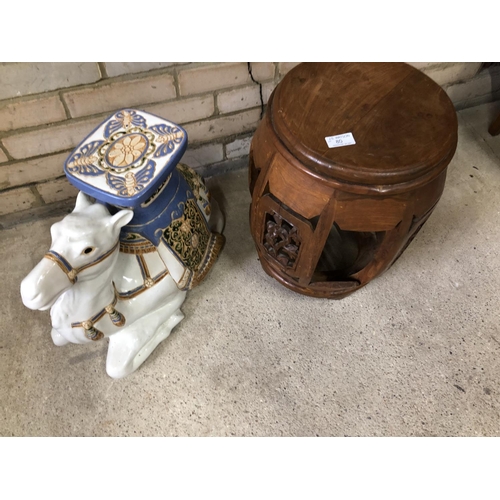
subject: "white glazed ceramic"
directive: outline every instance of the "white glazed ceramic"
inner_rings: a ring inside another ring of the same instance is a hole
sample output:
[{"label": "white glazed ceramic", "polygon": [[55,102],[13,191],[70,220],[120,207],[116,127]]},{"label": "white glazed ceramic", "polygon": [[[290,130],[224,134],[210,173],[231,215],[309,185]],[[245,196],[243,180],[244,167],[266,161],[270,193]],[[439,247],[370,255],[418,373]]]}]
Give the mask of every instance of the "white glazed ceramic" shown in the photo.
[{"label": "white glazed ceramic", "polygon": [[[24,304],[31,309],[46,310],[51,308],[52,332],[53,343],[60,346],[70,343],[87,343],[106,337],[110,337],[106,366],[107,373],[114,378],[121,378],[136,370],[147,358],[156,347],[184,317],[180,308],[186,296],[186,291],[180,290],[170,274],[134,297],[122,300],[116,294],[115,283],[128,284],[129,290],[141,285],[144,281],[138,269],[136,255],[120,252],[118,243],[121,228],[129,222],[133,215],[132,210],[124,209],[112,216],[102,204],[94,203],[84,194],[79,193],[74,211],[61,221],[54,224],[51,229],[52,242],[51,250],[64,258],[74,269],[86,267],[76,274],[77,280],[74,284],[55,259],[44,257],[21,283],[21,293]],[[86,334],[85,326],[73,327],[102,315],[92,326],[98,332],[99,339],[92,339]],[[169,260],[167,251],[162,255],[166,265],[179,266],[172,254]],[[112,317],[116,312],[124,321],[123,325],[113,324]]]}]

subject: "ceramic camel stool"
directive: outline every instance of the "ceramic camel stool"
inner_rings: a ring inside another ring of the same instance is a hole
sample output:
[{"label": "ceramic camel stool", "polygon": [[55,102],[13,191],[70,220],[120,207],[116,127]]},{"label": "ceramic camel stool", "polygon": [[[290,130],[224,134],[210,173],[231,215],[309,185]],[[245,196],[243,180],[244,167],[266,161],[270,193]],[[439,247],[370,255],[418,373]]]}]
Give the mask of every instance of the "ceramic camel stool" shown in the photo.
[{"label": "ceramic camel stool", "polygon": [[[123,209],[112,215],[104,205],[92,202],[85,194],[79,193],[74,211],[51,227],[52,243],[50,250],[22,282],[21,291],[24,304],[31,309],[46,310],[50,308],[53,342],[59,346],[69,343],[87,343],[110,337],[106,366],[107,373],[114,378],[121,378],[135,371],[148,357],[156,347],[184,317],[180,309],[186,297],[186,290],[181,290],[168,268],[178,268],[179,264],[165,247],[156,252],[156,259],[165,263],[164,269],[154,276],[144,279],[136,254],[120,252],[120,234],[133,217],[133,210]],[[224,219],[212,201],[210,226],[215,242],[207,259],[213,263],[223,243],[221,234]],[[129,297],[123,291],[124,287],[141,292]]]},{"label": "ceramic camel stool", "polygon": [[74,211],[51,228],[52,246],[41,261],[21,283],[21,293],[24,304],[31,309],[51,309],[52,339],[56,345],[91,342],[110,337],[106,368],[109,375],[116,378],[124,377],[138,368],[155,348],[184,317],[180,309],[188,290],[200,283],[213,265],[224,244],[223,230],[224,218],[202,179],[194,170],[179,162],[187,148],[187,132],[180,126],[161,117],[140,110],[124,109],[116,112],[103,122],[78,145],[65,162],[64,171],[69,181],[80,190]]}]

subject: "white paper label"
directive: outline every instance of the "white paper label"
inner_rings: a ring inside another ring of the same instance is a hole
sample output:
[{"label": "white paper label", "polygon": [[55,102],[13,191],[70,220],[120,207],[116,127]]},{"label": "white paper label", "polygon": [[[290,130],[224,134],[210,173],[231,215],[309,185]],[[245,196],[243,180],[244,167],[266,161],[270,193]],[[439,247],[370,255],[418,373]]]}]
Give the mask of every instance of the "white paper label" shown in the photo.
[{"label": "white paper label", "polygon": [[334,136],[325,137],[325,139],[329,148],[333,148],[347,146],[356,144],[352,133],[347,133]]}]

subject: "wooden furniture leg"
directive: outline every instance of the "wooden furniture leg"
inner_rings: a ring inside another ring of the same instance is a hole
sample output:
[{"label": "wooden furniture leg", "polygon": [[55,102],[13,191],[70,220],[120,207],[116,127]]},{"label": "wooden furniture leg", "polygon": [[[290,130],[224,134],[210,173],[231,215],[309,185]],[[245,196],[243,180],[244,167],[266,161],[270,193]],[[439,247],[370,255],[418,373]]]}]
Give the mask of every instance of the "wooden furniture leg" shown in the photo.
[{"label": "wooden furniture leg", "polygon": [[489,135],[495,136],[500,134],[500,113],[497,117],[491,124],[488,131],[491,134]]}]

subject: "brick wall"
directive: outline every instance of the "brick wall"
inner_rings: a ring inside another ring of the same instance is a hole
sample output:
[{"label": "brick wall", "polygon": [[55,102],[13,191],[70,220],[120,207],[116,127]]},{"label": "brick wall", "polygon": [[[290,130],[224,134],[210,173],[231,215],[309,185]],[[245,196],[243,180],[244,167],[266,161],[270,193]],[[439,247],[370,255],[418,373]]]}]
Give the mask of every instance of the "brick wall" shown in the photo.
[{"label": "brick wall", "polygon": [[[183,125],[189,135],[189,147],[182,161],[206,174],[217,173],[229,168],[242,165],[248,153],[251,137],[261,117],[261,89],[264,104],[279,81],[296,63],[251,63],[251,76],[245,63],[0,63],[0,216],[51,205],[74,197],[77,191],[66,181],[63,172],[63,164],[70,151],[94,128],[115,110],[124,107],[136,107],[159,115]],[[461,88],[474,78],[480,67],[480,63],[412,63],[444,87],[459,106],[476,97],[469,87]],[[481,90],[485,95],[491,92],[483,82]]]}]

